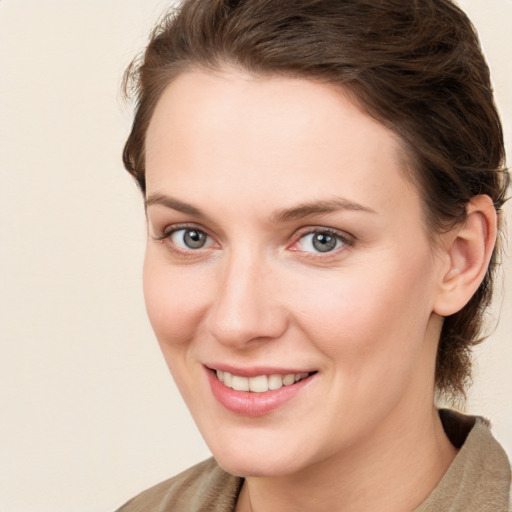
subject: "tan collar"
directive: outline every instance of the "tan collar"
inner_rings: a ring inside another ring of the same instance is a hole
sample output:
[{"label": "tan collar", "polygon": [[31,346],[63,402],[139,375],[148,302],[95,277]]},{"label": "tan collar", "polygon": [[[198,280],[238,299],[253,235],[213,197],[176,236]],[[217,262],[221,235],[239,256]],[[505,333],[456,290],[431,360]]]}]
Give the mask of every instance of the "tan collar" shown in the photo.
[{"label": "tan collar", "polygon": [[511,479],[510,466],[506,453],[492,435],[490,430],[488,421],[480,417],[464,415],[452,410],[442,409],[440,415],[444,428],[453,445],[461,449],[452,464],[437,486],[420,506],[416,508],[413,512],[507,512],[509,504],[509,492]]}]

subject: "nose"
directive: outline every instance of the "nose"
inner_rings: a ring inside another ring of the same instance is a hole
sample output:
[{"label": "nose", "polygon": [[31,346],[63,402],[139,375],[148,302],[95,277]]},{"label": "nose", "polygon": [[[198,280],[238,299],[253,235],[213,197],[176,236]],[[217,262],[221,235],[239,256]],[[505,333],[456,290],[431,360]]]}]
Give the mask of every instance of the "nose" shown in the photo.
[{"label": "nose", "polygon": [[251,256],[237,256],[233,255],[218,274],[216,295],[207,317],[207,324],[209,331],[219,343],[239,349],[253,347],[256,341],[274,340],[283,335],[287,328],[289,315],[279,300],[280,292],[275,275],[264,261]]}]

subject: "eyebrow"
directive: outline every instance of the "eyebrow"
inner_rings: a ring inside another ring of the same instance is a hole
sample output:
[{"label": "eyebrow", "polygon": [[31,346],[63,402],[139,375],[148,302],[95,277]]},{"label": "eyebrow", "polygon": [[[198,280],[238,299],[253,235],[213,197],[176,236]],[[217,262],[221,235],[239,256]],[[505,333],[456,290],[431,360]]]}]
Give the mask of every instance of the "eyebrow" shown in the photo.
[{"label": "eyebrow", "polygon": [[154,194],[145,199],[145,209],[147,210],[148,207],[154,205],[160,205],[183,213],[192,215],[198,218],[203,219],[207,216],[199,209],[187,203],[181,201],[177,199],[166,195],[160,194]]},{"label": "eyebrow", "polygon": [[[332,199],[306,202],[290,208],[278,209],[271,214],[271,223],[278,223],[305,218],[309,216],[334,212],[342,210],[355,211],[359,211],[369,213],[376,213],[376,211],[367,206],[361,204],[341,197],[336,197]],[[166,195],[160,194],[152,194],[145,201],[145,208],[154,205],[160,205],[187,214],[192,215],[200,219],[206,219],[207,215],[200,209],[192,205]]]},{"label": "eyebrow", "polygon": [[272,221],[276,223],[304,218],[312,215],[330,213],[342,210],[357,211],[372,213],[376,213],[376,211],[367,206],[361,204],[341,197],[336,197],[332,199],[307,202],[293,207],[275,211],[272,216]]}]

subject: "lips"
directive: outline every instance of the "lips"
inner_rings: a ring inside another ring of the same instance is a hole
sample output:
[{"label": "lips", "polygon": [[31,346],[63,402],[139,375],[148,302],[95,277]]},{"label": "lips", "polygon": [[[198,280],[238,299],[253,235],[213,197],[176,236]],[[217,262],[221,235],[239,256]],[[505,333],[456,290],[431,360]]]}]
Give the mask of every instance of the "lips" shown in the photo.
[{"label": "lips", "polygon": [[226,409],[236,414],[253,417],[266,415],[283,406],[298,394],[313,381],[317,373],[309,372],[271,369],[267,371],[262,369],[240,370],[229,368],[217,369],[206,367],[212,393],[216,400]]}]

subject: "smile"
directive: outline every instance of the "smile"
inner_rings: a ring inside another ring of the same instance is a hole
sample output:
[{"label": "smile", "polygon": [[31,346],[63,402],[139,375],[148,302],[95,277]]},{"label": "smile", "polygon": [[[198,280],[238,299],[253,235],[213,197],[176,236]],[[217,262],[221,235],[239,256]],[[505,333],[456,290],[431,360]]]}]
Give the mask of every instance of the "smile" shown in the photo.
[{"label": "smile", "polygon": [[261,375],[250,377],[235,375],[225,371],[216,370],[217,379],[227,387],[237,391],[241,391],[259,393],[263,393],[274,390],[278,390],[284,386],[289,386],[307,378],[310,374],[306,372],[298,373],[292,373],[283,375],[277,374],[265,375]]},{"label": "smile", "polygon": [[256,368],[237,371],[233,370],[229,371],[225,368],[221,370],[206,366],[207,375],[213,396],[224,408],[239,415],[255,417],[266,415],[283,406],[312,385],[313,381],[317,381],[318,371],[305,372],[286,370]]}]

